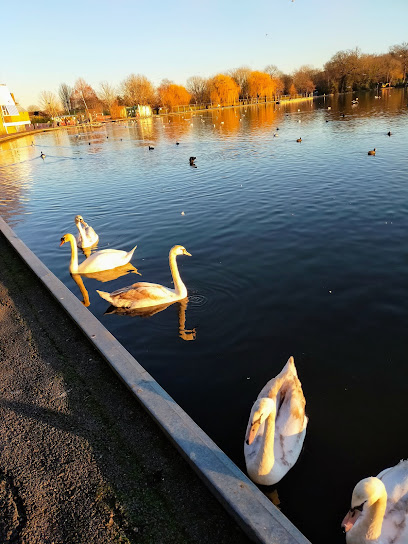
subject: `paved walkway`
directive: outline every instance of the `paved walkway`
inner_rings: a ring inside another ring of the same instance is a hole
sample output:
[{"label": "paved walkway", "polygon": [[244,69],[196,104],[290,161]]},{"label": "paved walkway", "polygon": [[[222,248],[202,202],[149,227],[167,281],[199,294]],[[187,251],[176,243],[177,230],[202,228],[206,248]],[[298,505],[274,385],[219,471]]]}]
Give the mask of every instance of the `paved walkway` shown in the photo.
[{"label": "paved walkway", "polygon": [[131,395],[0,234],[0,543],[46,544],[182,543],[240,544],[249,543],[248,539],[226,513]]}]

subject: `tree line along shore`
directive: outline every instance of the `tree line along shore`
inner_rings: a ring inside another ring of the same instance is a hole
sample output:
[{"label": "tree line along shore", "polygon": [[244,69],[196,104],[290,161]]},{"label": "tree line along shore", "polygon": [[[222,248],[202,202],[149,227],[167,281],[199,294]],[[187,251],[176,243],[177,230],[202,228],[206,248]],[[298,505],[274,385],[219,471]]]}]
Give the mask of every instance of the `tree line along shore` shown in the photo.
[{"label": "tree line along shore", "polygon": [[42,116],[52,117],[90,111],[104,113],[113,117],[121,117],[116,113],[125,106],[129,108],[139,105],[147,105],[158,111],[174,112],[179,107],[189,105],[207,107],[231,105],[243,100],[279,100],[283,95],[293,97],[351,91],[377,89],[392,86],[406,86],[408,62],[408,43],[390,46],[388,52],[381,54],[365,54],[358,48],[340,51],[335,54],[324,64],[323,69],[318,69],[306,64],[290,74],[283,73],[276,65],[270,64],[261,71],[242,66],[208,78],[197,76],[188,77],[185,87],[167,79],[163,79],[157,88],[146,76],[132,73],[117,85],[103,80],[96,90],[81,77],[71,86],[66,83],[61,83],[57,92],[45,90],[41,91],[38,104],[30,105],[27,111],[40,112]]}]

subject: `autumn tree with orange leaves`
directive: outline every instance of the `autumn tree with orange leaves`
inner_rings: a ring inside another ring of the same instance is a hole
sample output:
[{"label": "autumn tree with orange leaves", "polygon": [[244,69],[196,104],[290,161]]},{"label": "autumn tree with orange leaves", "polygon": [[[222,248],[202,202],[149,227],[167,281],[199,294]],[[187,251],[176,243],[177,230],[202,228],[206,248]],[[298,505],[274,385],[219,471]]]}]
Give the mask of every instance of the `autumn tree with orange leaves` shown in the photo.
[{"label": "autumn tree with orange leaves", "polygon": [[183,86],[177,85],[171,82],[163,82],[158,89],[158,92],[161,104],[167,107],[171,108],[175,106],[182,105],[186,105],[190,103],[191,95]]},{"label": "autumn tree with orange leaves", "polygon": [[238,100],[240,88],[232,78],[223,74],[219,74],[211,78],[208,83],[210,92],[210,100],[216,104],[225,105],[234,103]]},{"label": "autumn tree with orange leaves", "polygon": [[248,78],[248,90],[249,96],[254,97],[266,97],[270,99],[276,94],[276,90],[277,86],[276,83],[267,73],[258,71],[252,71]]}]

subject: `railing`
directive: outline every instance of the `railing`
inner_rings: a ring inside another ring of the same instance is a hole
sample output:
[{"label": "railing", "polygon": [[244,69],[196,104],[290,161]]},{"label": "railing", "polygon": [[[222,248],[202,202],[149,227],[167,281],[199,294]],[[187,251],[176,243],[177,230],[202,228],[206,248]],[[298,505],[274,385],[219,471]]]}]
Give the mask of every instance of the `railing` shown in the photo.
[{"label": "railing", "polygon": [[173,106],[169,108],[163,107],[153,109],[158,114],[181,113],[195,112],[193,111],[232,107],[237,107],[249,105],[256,105],[268,103],[275,103],[283,101],[289,101],[293,99],[312,97],[313,95],[296,94],[294,95],[278,95],[271,97],[262,96],[264,97],[245,98],[236,100],[223,104],[212,102]]}]

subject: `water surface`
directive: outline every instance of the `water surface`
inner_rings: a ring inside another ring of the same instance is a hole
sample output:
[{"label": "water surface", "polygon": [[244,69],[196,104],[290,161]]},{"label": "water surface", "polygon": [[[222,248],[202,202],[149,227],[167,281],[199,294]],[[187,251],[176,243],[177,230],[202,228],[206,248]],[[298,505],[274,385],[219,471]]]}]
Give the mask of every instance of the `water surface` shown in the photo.
[{"label": "water surface", "polygon": [[[129,249],[138,244],[132,263],[143,276],[132,273],[107,282],[83,278],[90,300],[89,309],[243,470],[243,439],[251,406],[263,385],[280,371],[289,356],[293,354],[305,394],[310,421],[302,455],[295,466],[277,487],[283,511],[312,542],[343,543],[340,523],[349,506],[352,489],[361,478],[374,474],[408,456],[405,428],[400,423],[407,415],[406,329],[408,321],[408,212],[407,95],[393,88],[384,92],[379,100],[369,93],[359,95],[359,106],[352,106],[352,95],[322,98],[299,104],[228,109],[197,114],[117,123],[91,130],[78,129],[33,135],[0,145],[0,212],[23,240],[80,299],[82,294],[68,272],[69,246],[58,247],[62,234],[75,231],[74,216],[81,213],[100,235],[99,248]],[[185,328],[196,331],[196,339],[188,341],[179,336],[180,305],[176,304],[148,318],[104,313],[109,306],[94,290],[113,290],[139,280],[171,285],[167,253],[174,244],[183,244],[193,257],[178,257],[181,275],[189,291]],[[189,166],[189,156],[196,156],[197,169]],[[376,157],[366,155],[375,146]]]}]

